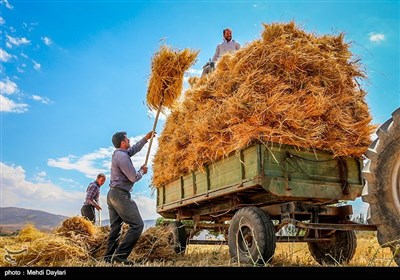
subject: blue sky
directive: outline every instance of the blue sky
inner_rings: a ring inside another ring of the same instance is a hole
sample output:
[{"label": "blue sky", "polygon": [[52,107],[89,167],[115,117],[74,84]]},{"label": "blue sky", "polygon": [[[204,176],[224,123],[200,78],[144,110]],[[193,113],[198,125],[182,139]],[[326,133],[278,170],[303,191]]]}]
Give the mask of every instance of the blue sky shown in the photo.
[{"label": "blue sky", "polygon": [[[0,52],[0,114],[1,120],[0,207],[13,206],[46,211],[67,216],[79,215],[87,185],[102,171],[108,176],[101,189],[102,219],[107,218],[106,195],[108,190],[110,161],[113,148],[110,137],[117,131],[126,131],[134,143],[152,129],[155,114],[146,107],[146,95],[152,57],[163,43],[178,49],[187,48],[200,51],[196,63],[187,73],[186,77],[200,75],[202,66],[212,57],[216,46],[222,39],[222,29],[232,27],[233,38],[243,45],[260,38],[262,23],[287,22],[294,21],[307,32],[335,35],[343,32],[355,57],[360,58],[368,78],[362,85],[367,92],[366,100],[370,107],[374,125],[383,123],[400,104],[399,70],[400,62],[399,52],[400,14],[399,1],[148,1],[64,1],[50,0],[24,1],[0,0],[1,47]],[[158,218],[155,208],[155,195],[149,186],[152,170],[134,187],[133,196],[144,219]],[[139,168],[144,162],[148,145],[133,158],[134,165]],[[364,213],[366,205],[357,200],[354,211]],[[163,115],[157,125],[157,132],[161,133],[165,119]],[[151,157],[158,147],[156,139],[152,144]]]}]

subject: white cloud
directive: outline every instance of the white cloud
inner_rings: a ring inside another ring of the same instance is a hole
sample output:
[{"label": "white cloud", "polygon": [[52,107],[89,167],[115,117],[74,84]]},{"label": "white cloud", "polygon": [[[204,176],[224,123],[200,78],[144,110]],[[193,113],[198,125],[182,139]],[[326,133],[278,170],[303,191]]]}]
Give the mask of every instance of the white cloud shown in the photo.
[{"label": "white cloud", "polygon": [[106,173],[107,169],[102,167],[96,167],[96,160],[104,160],[110,158],[112,151],[110,150],[106,155],[102,155],[101,158],[98,154],[96,159],[91,158],[96,152],[92,154],[85,155],[79,158],[75,156],[71,155],[55,159],[49,159],[47,163],[49,167],[54,167],[66,170],[75,170],[79,172],[84,174],[87,178],[94,178],[97,174],[101,172]]},{"label": "white cloud", "polygon": [[4,18],[0,16],[0,25],[6,24],[5,23],[5,22]]},{"label": "white cloud", "polygon": [[[45,179],[46,173],[41,171],[35,175],[35,179],[39,178],[39,182],[32,182],[27,180],[23,166],[8,165],[0,162],[0,180],[1,184],[0,195],[0,207],[17,207],[44,211],[55,214],[63,215],[69,217],[80,215],[80,211],[85,195],[85,191],[73,191],[65,190],[50,181]],[[156,212],[156,203],[155,199],[142,196],[133,196],[134,199],[138,206],[143,219],[157,219],[159,216]],[[103,209],[101,214],[103,219],[109,218],[105,195],[100,195],[100,203]]]},{"label": "white cloud", "polygon": [[22,166],[7,165],[1,162],[0,163],[0,167],[1,171],[0,175],[0,179],[2,183],[1,190],[1,207],[18,207],[46,211],[55,214],[59,214],[69,216],[78,215],[84,193],[82,192],[69,192],[62,189],[58,186],[50,182],[40,182],[34,183],[26,179],[25,171]]},{"label": "white cloud", "polygon": [[380,43],[380,42],[385,40],[385,35],[381,33],[375,33],[373,32],[369,34],[369,40],[372,42],[376,43]]},{"label": "white cloud", "polygon": [[11,95],[16,93],[19,92],[17,84],[9,80],[8,76],[7,78],[1,81],[0,82],[0,112],[4,112],[21,113],[26,112],[28,109],[28,105],[24,103],[22,103],[16,102],[5,96],[6,95]]},{"label": "white cloud", "polygon": [[37,61],[32,60],[32,61],[34,65],[34,69],[39,71],[41,68],[41,64],[36,62]]},{"label": "white cloud", "polygon": [[40,38],[42,39],[42,40],[45,45],[50,46],[54,43],[53,42],[49,37],[45,36]]},{"label": "white cloud", "polygon": [[10,95],[15,93],[18,92],[18,88],[17,84],[9,80],[8,76],[7,78],[2,81],[0,81],[0,94],[6,94]]},{"label": "white cloud", "polygon": [[156,219],[161,216],[160,215],[156,213],[156,198],[151,198],[144,196],[135,196],[134,194],[133,198],[137,205],[139,209],[141,215],[143,219]]},{"label": "white cloud", "polygon": [[44,104],[48,104],[50,103],[50,99],[49,98],[36,95],[32,95],[31,98],[36,101],[40,102]]},{"label": "white cloud", "polygon": [[[163,108],[159,115],[158,120],[163,121],[165,121],[167,117],[170,113],[170,110],[166,108],[165,109]],[[155,119],[157,112],[157,111],[152,109],[151,111],[150,108],[147,112],[147,116],[152,119]],[[156,129],[157,131],[158,125],[158,124],[155,125],[157,125]]]},{"label": "white cloud", "polygon": [[1,94],[0,97],[0,112],[4,112],[21,113],[28,111],[28,105],[23,103],[17,103]]},{"label": "white cloud", "polygon": [[190,68],[184,76],[184,80],[186,77],[186,81],[190,76],[201,76],[202,72],[202,69],[200,69]]},{"label": "white cloud", "polygon": [[29,24],[24,22],[23,24],[23,28],[29,32],[33,31],[35,26],[38,26],[38,23],[37,22],[29,23]]},{"label": "white cloud", "polygon": [[82,185],[78,182],[75,181],[75,180],[68,178],[58,178],[59,181],[66,184],[70,187],[74,188],[75,189],[82,189]]},{"label": "white cloud", "polygon": [[16,69],[18,73],[24,73],[25,72],[24,69],[23,69],[19,67],[16,68]]},{"label": "white cloud", "polygon": [[[114,148],[112,146],[105,148],[101,148],[91,153],[79,157],[72,155],[67,156],[55,159],[49,159],[47,163],[49,167],[56,167],[61,169],[70,170],[75,170],[79,172],[84,174],[88,178],[95,178],[99,172],[105,173],[107,177],[111,166],[111,159]],[[133,164],[135,168],[139,168],[144,164],[145,160],[148,150],[149,144],[146,144],[142,150],[138,153],[131,157]],[[149,157],[149,161],[150,163],[157,149],[158,144],[157,137],[152,140],[153,141]],[[131,138],[131,146],[144,137],[144,135]]]},{"label": "white cloud", "polygon": [[44,177],[47,176],[47,173],[44,171],[39,171],[36,175],[40,177]]},{"label": "white cloud", "polygon": [[10,60],[13,56],[6,52],[5,50],[1,49],[0,50],[0,61],[6,62]]},{"label": "white cloud", "polygon": [[14,7],[7,1],[9,0],[1,0],[0,4],[1,3],[3,5],[4,5],[9,9],[13,9]]},{"label": "white cloud", "polygon": [[34,176],[34,180],[37,182],[42,182],[42,183],[46,182],[46,178],[47,174],[45,171],[41,171],[37,172]]},{"label": "white cloud", "polygon": [[14,37],[7,35],[6,35],[9,44],[17,46],[29,44],[30,42],[29,40],[24,37],[20,38]]}]

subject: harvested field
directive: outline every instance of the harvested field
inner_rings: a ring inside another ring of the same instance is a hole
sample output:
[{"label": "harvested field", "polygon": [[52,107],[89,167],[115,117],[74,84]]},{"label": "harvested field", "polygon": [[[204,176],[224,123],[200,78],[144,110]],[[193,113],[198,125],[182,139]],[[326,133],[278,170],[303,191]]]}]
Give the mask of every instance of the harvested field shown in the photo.
[{"label": "harvested field", "polygon": [[[39,231],[32,225],[25,226],[17,236],[0,237],[0,266],[6,267],[21,266],[34,267],[38,266],[53,267],[96,267],[113,266],[101,260],[105,249],[105,242],[109,231],[107,227],[97,227],[79,217],[72,217],[64,222],[62,226],[51,233],[44,233]],[[170,248],[167,233],[163,227],[152,227],[144,231],[129,258],[135,262],[135,266],[140,267],[198,267],[245,266],[241,264],[231,261],[227,245],[188,245],[184,255],[178,255]],[[392,254],[388,248],[381,248],[378,244],[374,233],[358,233],[357,249],[354,257],[350,263],[342,266],[368,266],[393,267],[397,266],[392,259]],[[269,266],[321,266],[313,259],[308,250],[306,243],[278,243],[272,263],[264,265]],[[82,228],[89,229],[82,233]]]}]

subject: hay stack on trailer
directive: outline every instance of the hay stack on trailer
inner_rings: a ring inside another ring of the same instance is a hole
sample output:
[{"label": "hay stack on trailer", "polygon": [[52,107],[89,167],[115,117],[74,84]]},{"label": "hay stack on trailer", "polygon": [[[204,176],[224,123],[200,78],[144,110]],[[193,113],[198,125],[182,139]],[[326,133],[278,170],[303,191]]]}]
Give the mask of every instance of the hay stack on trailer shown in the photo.
[{"label": "hay stack on trailer", "polygon": [[350,156],[359,157],[366,151],[371,141],[371,136],[375,128],[365,100],[366,93],[360,85],[365,76],[362,66],[357,58],[352,55],[349,43],[345,43],[343,34],[333,36],[308,33],[298,27],[294,22],[284,23],[265,24],[260,39],[250,42],[237,52],[223,56],[218,63],[214,72],[202,78],[194,78],[190,79],[191,87],[183,93],[183,100],[174,104],[159,138],[159,147],[154,159],[152,185],[157,188],[183,175],[196,170],[203,170],[204,165],[225,157],[234,151],[245,148],[255,141],[263,143],[274,143],[292,145],[299,148],[316,149],[326,151],[337,157]]}]

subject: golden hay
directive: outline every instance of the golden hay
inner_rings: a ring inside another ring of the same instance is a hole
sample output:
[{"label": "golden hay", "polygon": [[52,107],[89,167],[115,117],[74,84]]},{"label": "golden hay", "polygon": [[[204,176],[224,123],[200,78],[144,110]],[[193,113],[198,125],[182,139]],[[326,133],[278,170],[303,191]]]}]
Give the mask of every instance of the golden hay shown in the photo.
[{"label": "golden hay", "polygon": [[63,221],[62,225],[60,227],[56,228],[54,232],[62,235],[69,236],[79,234],[77,235],[93,236],[96,232],[96,226],[90,221],[82,217],[78,216],[74,216]]},{"label": "golden hay", "polygon": [[107,243],[108,235],[109,237],[110,227],[108,226],[104,226],[99,228],[98,229],[95,235],[94,235],[90,237],[85,240],[85,243],[92,258],[97,259],[102,259],[104,256],[106,251]]},{"label": "golden hay", "polygon": [[16,261],[17,265],[22,266],[58,266],[63,265],[64,262],[68,260],[87,261],[90,257],[88,253],[85,248],[78,245],[74,243],[63,237],[48,234],[44,237],[35,240],[29,243],[26,253],[22,253],[15,256]]},{"label": "golden hay", "polygon": [[147,229],[140,237],[130,256],[136,262],[144,262],[158,260],[158,261],[165,260],[172,260],[177,258],[178,254],[174,250],[170,243],[170,232],[166,230],[164,226],[155,226]]},{"label": "golden hay", "polygon": [[306,149],[317,149],[331,152],[333,156],[361,156],[367,149],[376,126],[371,125],[372,118],[365,100],[366,93],[360,86],[360,80],[366,78],[359,59],[354,58],[342,34],[335,36],[309,34],[297,27],[294,22],[265,25],[260,39],[249,43],[236,52],[227,54],[221,57],[214,72],[191,82],[191,87],[184,94],[183,102],[175,104],[158,139],[159,146],[153,161],[153,168],[152,186],[159,187],[176,178],[194,170],[202,170],[204,166],[228,155],[236,150],[245,148],[253,142],[286,144]]},{"label": "golden hay", "polygon": [[62,226],[58,227],[51,233],[45,233],[38,230],[32,225],[28,225],[23,228],[17,236],[0,239],[1,246],[0,255],[1,259],[0,266],[28,265],[29,266],[63,266],[73,263],[85,262],[98,259],[102,260],[105,252],[109,230],[109,226],[96,228],[90,221],[80,217],[72,217],[63,221]]},{"label": "golden hay", "polygon": [[21,242],[18,241],[16,237],[0,237],[0,267],[2,267],[16,265],[16,261],[15,256],[27,252],[27,243]]},{"label": "golden hay", "polygon": [[23,227],[17,236],[16,239],[18,242],[29,242],[45,236],[45,234],[37,229],[36,228],[33,224],[27,224],[24,228]]},{"label": "golden hay", "polygon": [[[94,230],[87,224],[85,219],[78,217],[73,217],[65,220],[62,226],[51,233],[40,232],[33,225],[29,225],[22,229],[18,236],[6,237],[0,238],[0,266],[65,266],[81,264],[98,263],[104,263],[103,260],[110,230],[110,226],[99,227]],[[138,263],[159,260],[163,261],[176,259],[178,257],[170,243],[170,232],[165,230],[163,226],[148,228],[140,237],[130,256]],[[124,238],[129,227],[125,222],[121,228],[122,234],[121,239]],[[93,233],[90,236],[88,230]],[[94,226],[90,221],[90,225]]]},{"label": "golden hay", "polygon": [[57,266],[64,265],[66,261],[71,261],[80,262],[89,260],[90,256],[86,247],[81,244],[76,242],[72,239],[63,236],[59,236],[53,233],[45,233],[38,230],[32,225],[26,225],[17,236],[8,238],[3,238],[4,243],[4,247],[0,252],[1,261],[0,266]]},{"label": "golden hay", "polygon": [[92,258],[97,259],[102,259],[106,250],[107,243],[107,239],[109,234],[109,226],[99,227],[95,226],[92,222],[84,218],[79,216],[75,216],[67,219],[63,221],[62,225],[54,230],[54,233],[58,235],[67,237],[76,244],[86,249],[88,253]]},{"label": "golden hay", "polygon": [[183,76],[185,71],[195,62],[198,52],[187,49],[182,50],[184,51],[174,50],[167,46],[162,46],[158,52],[152,57],[152,70],[149,81],[147,93],[147,104],[149,108],[158,110],[161,105],[166,108],[170,108],[181,93],[183,84]]}]

